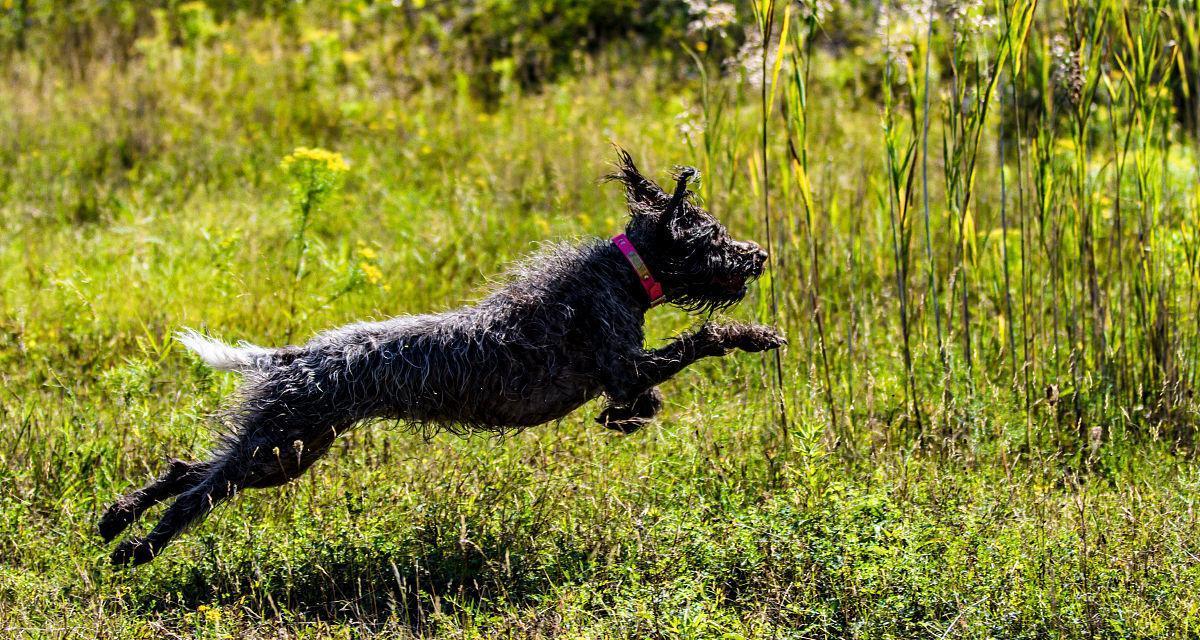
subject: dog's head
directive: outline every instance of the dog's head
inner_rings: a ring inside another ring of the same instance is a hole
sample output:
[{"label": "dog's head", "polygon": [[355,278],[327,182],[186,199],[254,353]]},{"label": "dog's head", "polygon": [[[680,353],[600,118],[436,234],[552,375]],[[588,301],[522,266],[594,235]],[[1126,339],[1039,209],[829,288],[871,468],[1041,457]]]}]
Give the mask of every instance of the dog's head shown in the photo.
[{"label": "dog's head", "polygon": [[643,258],[654,277],[661,281],[667,302],[690,311],[715,310],[733,305],[745,296],[748,283],[762,274],[767,255],[763,249],[753,242],[734,240],[723,225],[708,212],[692,203],[686,184],[695,171],[686,167],[677,172],[675,194],[668,194],[657,184],[640,173],[628,153],[620,149],[616,172],[609,177],[625,185],[627,203],[631,214],[625,232]]}]

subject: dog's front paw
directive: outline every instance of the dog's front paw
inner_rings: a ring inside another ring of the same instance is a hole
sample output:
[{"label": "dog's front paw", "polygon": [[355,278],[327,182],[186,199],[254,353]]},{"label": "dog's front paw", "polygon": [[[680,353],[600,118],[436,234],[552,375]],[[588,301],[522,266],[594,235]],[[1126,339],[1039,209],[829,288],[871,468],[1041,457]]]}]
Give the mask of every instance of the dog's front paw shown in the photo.
[{"label": "dog's front paw", "polygon": [[609,412],[606,409],[600,416],[596,418],[596,422],[608,429],[627,435],[634,433],[649,424],[651,420],[644,418],[611,418],[604,415]]},{"label": "dog's front paw", "polygon": [[733,324],[720,326],[714,329],[718,336],[721,346],[727,349],[736,349],[747,352],[760,352],[775,349],[787,344],[786,338],[777,330],[771,327],[763,325]]},{"label": "dog's front paw", "polygon": [[737,348],[749,352],[759,352],[777,349],[787,345],[787,339],[778,329],[764,325],[751,325],[747,334]]},{"label": "dog's front paw", "polygon": [[650,418],[631,414],[630,409],[626,407],[611,406],[604,409],[596,418],[596,422],[606,428],[627,435],[634,433],[649,424]]}]

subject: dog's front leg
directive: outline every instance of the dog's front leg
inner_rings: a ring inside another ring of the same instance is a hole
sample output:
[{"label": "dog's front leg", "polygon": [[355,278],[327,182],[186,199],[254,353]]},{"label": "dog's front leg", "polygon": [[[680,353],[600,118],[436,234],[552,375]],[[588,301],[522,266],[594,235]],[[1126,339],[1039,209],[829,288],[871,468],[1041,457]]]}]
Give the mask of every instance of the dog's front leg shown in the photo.
[{"label": "dog's front leg", "polygon": [[663,347],[648,351],[639,349],[631,353],[611,354],[602,363],[602,379],[610,404],[597,419],[604,426],[628,433],[640,428],[662,407],[662,395],[654,387],[668,379],[701,358],[722,356],[735,349],[750,352],[757,352],[777,348],[787,343],[782,335],[773,328],[761,325],[735,324],[706,324],[694,333],[682,335]]},{"label": "dog's front leg", "polygon": [[611,401],[595,420],[604,427],[628,435],[646,426],[662,407],[663,401],[663,394],[655,387],[651,387],[635,397],[633,401],[626,404],[619,404]]}]

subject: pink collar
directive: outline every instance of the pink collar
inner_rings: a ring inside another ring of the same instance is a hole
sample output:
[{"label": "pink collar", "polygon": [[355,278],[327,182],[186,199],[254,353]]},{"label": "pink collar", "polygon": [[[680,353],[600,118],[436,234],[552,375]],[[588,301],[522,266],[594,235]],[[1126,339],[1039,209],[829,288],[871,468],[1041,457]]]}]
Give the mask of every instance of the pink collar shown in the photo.
[{"label": "pink collar", "polygon": [[618,234],[611,239],[612,243],[620,250],[637,275],[640,283],[648,297],[651,308],[664,301],[664,295],[662,285],[654,277],[630,240],[623,234]]}]

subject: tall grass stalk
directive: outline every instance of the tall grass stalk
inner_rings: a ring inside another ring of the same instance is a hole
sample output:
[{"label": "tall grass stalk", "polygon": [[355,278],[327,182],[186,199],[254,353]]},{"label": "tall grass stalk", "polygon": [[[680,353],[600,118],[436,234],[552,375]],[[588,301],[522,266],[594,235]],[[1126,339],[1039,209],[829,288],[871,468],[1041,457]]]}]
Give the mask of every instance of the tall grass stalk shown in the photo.
[{"label": "tall grass stalk", "polygon": [[950,363],[943,337],[937,270],[933,252],[934,245],[930,225],[930,196],[928,164],[929,160],[928,146],[930,130],[930,122],[931,68],[934,26],[934,11],[929,12],[924,48],[923,81],[921,86],[922,100],[921,151],[922,208],[925,237],[925,254],[927,266],[927,285],[933,313],[937,354],[941,366],[942,376],[942,415],[948,420],[952,396]]},{"label": "tall grass stalk", "polygon": [[1058,88],[1067,92],[1065,102],[1072,127],[1070,133],[1073,144],[1073,161],[1069,184],[1072,193],[1070,230],[1076,241],[1075,254],[1067,254],[1074,267],[1077,281],[1075,310],[1069,317],[1070,362],[1072,381],[1072,403],[1081,446],[1088,442],[1090,429],[1083,407],[1084,386],[1092,383],[1091,364],[1095,365],[1102,380],[1108,376],[1106,352],[1103,303],[1100,295],[1095,254],[1095,209],[1091,191],[1090,163],[1091,157],[1090,121],[1101,74],[1100,61],[1103,50],[1103,38],[1109,17],[1109,7],[1106,3],[1086,4],[1072,2],[1067,4],[1068,30],[1073,46],[1068,52],[1070,64],[1064,76],[1068,86]]},{"label": "tall grass stalk", "polygon": [[[1028,202],[1026,195],[1025,133],[1017,101],[1018,93],[1024,94],[1026,89],[1023,63],[1027,54],[1027,44],[1036,13],[1037,0],[1025,2],[1004,3],[1003,17],[1005,30],[1013,34],[1009,40],[1016,43],[1013,51],[1008,57],[1010,106],[1014,124],[1014,153],[1016,161],[1016,181],[1019,218],[1019,255],[1021,290],[1021,367],[1013,371],[1014,387],[1020,379],[1024,425],[1024,444],[1026,452],[1033,452],[1033,394],[1031,384],[1031,370],[1035,367],[1031,355],[1031,344],[1034,334],[1030,319],[1030,295],[1032,271],[1030,267],[1030,227],[1027,223]],[[1010,328],[1010,348],[1015,359],[1016,351],[1011,336],[1015,326],[1011,309],[1011,289],[1008,276],[1008,261],[1005,256],[1005,281]],[[1005,225],[1004,246],[1007,254],[1007,198],[1002,194],[1002,221]],[[1006,115],[1002,99],[999,123],[999,135],[1001,146],[1005,138],[1003,124]],[[1007,160],[1002,147],[998,159],[1002,173],[1001,180],[1002,189],[1006,187],[1004,167]]]},{"label": "tall grass stalk", "polygon": [[[1010,363],[1011,387],[1017,394],[1020,372],[1016,361],[1015,328],[1016,324],[1013,313],[1012,286],[1010,277],[1008,199],[1004,119],[1005,113],[1004,92],[1002,88],[998,94],[1000,105],[1000,116],[997,120],[997,155],[1000,183],[1001,258],[1003,277],[1004,314],[1006,319],[1006,336]],[[1014,88],[1025,42],[1036,5],[1036,0],[1030,2],[1002,3],[1003,35],[1000,46],[1008,47],[1009,51],[996,65],[996,78],[1002,78],[1006,61],[1013,61],[1010,70],[1010,83]],[[1020,144],[1018,132],[1018,153]]]},{"label": "tall grass stalk", "polygon": [[[774,78],[768,79],[768,71],[779,69],[770,65],[770,44],[774,28],[776,8],[775,0],[756,0],[753,5],[761,39],[761,62],[759,83],[760,97],[760,154],[762,178],[762,212],[767,244],[772,322],[779,323],[778,283],[778,275],[775,266],[777,247],[774,240],[770,207],[771,188],[769,168],[769,124],[772,106],[769,96],[773,97]],[[774,364],[780,435],[785,454],[790,446],[789,430],[784,390],[784,378],[782,358],[779,350],[773,350],[771,354]],[[790,5],[785,10],[785,16],[790,15]]]},{"label": "tall grass stalk", "polygon": [[[829,419],[830,436],[836,435],[839,428],[839,414],[833,395],[833,388],[825,325],[821,302],[822,296],[821,256],[814,219],[815,202],[810,175],[808,144],[808,86],[811,68],[813,38],[819,27],[818,16],[815,11],[795,22],[795,28],[790,29],[790,5],[785,13],[781,43],[791,43],[787,48],[790,68],[784,93],[784,118],[786,126],[787,145],[794,186],[798,191],[808,243],[809,255],[808,294],[811,317],[816,328],[823,380],[823,392]],[[785,47],[781,44],[781,54]]]},{"label": "tall grass stalk", "polygon": [[[898,317],[901,334],[901,344],[910,417],[915,423],[918,443],[923,433],[923,423],[912,354],[909,300],[909,275],[911,263],[911,225],[910,214],[913,197],[913,184],[915,176],[915,157],[919,129],[915,120],[916,109],[909,105],[909,135],[905,137],[897,121],[900,108],[894,89],[895,60],[904,61],[906,77],[912,78],[912,68],[905,56],[889,56],[886,61],[883,88],[883,128],[887,178],[880,204],[889,213],[890,237],[898,302]],[[891,47],[890,30],[886,35],[885,49]]]},{"label": "tall grass stalk", "polygon": [[945,185],[948,212],[956,218],[957,238],[954,261],[956,272],[952,279],[957,279],[961,295],[963,357],[968,388],[974,387],[970,296],[971,268],[978,260],[976,215],[972,207],[975,188],[977,163],[982,135],[985,131],[993,93],[1010,50],[1011,31],[1001,32],[996,49],[996,60],[983,59],[979,46],[959,31],[956,24],[950,58],[951,94],[947,104],[943,142]]}]

